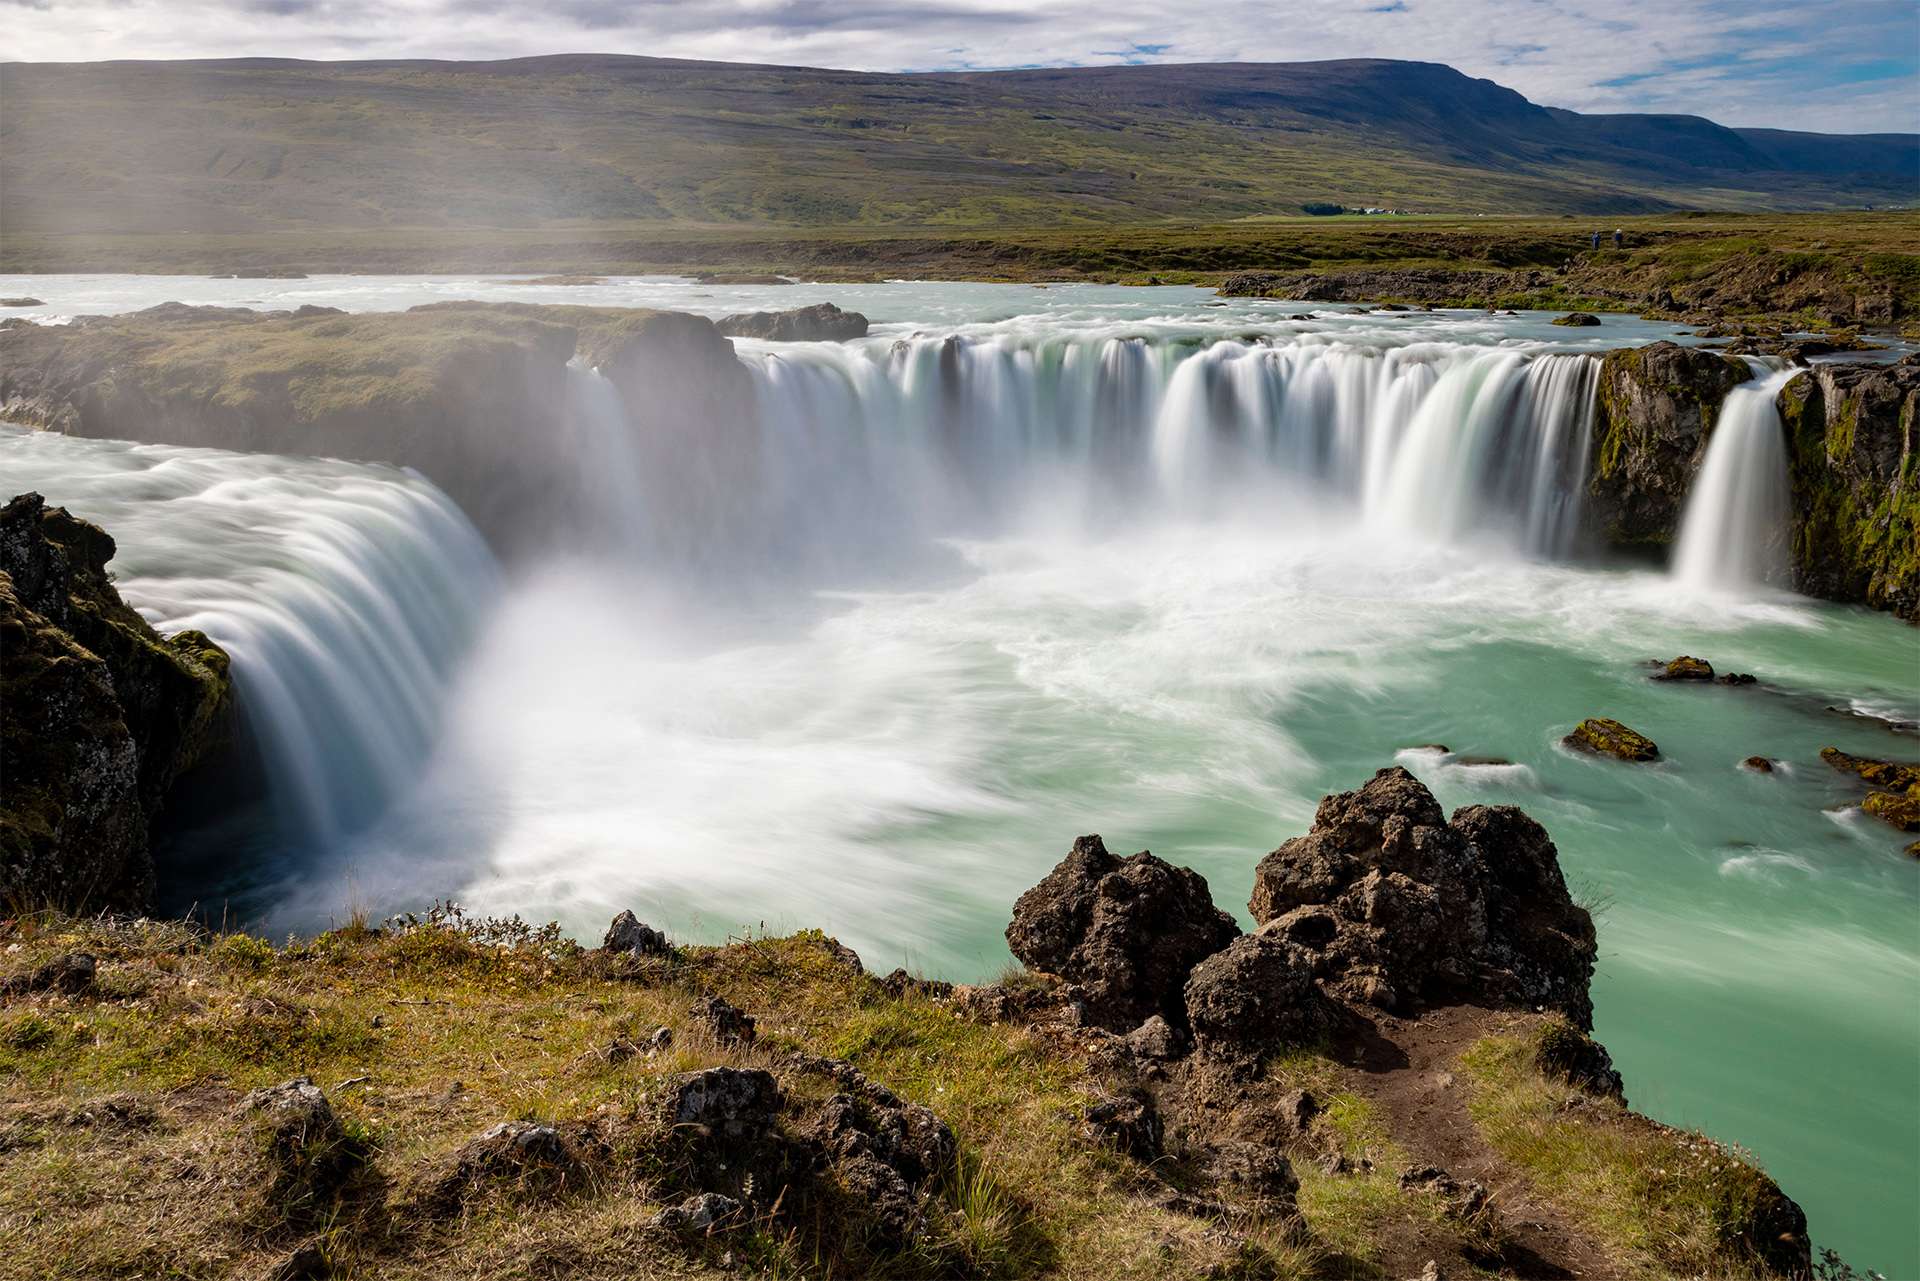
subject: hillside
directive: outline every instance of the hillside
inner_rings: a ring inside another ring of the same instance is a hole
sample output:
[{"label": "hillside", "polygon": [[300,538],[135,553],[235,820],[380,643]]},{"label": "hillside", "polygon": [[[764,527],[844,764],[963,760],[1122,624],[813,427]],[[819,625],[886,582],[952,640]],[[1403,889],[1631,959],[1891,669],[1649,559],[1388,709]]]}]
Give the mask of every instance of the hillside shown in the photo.
[{"label": "hillside", "polygon": [[1696,116],[1587,116],[1538,106],[1512,91],[1435,64],[1381,61],[1122,67],[956,74],[893,75],[575,54],[485,63],[252,60],[6,65],[0,73],[0,215],[10,238],[39,233],[248,233],[398,228],[518,228],[585,224],[1034,226],[1228,220],[1295,213],[1313,201],[1438,213],[1651,212],[1678,207],[1813,209],[1914,202],[1920,143],[1913,135],[1828,136],[1724,128]]}]

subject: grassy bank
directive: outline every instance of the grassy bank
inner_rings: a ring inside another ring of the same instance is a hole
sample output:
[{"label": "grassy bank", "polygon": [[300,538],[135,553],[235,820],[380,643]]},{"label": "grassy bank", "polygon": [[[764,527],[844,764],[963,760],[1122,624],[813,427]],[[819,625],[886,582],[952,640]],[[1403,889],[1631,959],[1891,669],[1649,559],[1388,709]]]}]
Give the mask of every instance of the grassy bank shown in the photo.
[{"label": "grassy bank", "polygon": [[[552,930],[445,915],[376,929],[361,922],[285,946],[173,924],[31,917],[0,925],[0,981],[12,981],[0,1013],[0,1276],[704,1277],[709,1276],[1397,1277],[1427,1258],[1499,1258],[1498,1214],[1461,1216],[1396,1176],[1419,1157],[1426,1135],[1394,1131],[1369,1078],[1327,1051],[1302,1050],[1269,1066],[1270,1080],[1316,1097],[1319,1113],[1291,1144],[1300,1184],[1297,1219],[1193,1195],[1180,1158],[1140,1164],[1089,1133],[1087,1111],[1120,1088],[1099,1037],[1060,1023],[995,1021],[978,1002],[875,980],[819,933],[742,940],[643,957],[584,950]],[[831,1103],[798,1054],[836,1058],[945,1120],[957,1139],[957,1158],[931,1187],[924,1232],[907,1247],[882,1248],[832,1198],[752,1210],[712,1234],[673,1238],[653,1218],[682,1195],[657,1101],[682,1074],[717,1066],[769,1069],[787,1093],[781,1128],[800,1136]],[[1610,1254],[1600,1275],[1662,1277],[1683,1261],[1706,1276],[1749,1276],[1751,1259],[1719,1230],[1746,1207],[1666,1194],[1648,1169],[1686,1170],[1698,1137],[1647,1125],[1623,1146],[1619,1108],[1582,1104],[1540,1075],[1525,1051],[1535,1015],[1502,1015],[1503,1038],[1476,1046],[1465,1059],[1485,1135],[1569,1218],[1589,1217]],[[301,1149],[297,1161],[335,1171],[324,1198],[288,1199],[288,1159],[244,1096],[302,1074],[324,1090],[339,1121],[324,1151]],[[581,1157],[563,1178],[485,1166],[472,1156],[475,1137],[515,1120],[550,1124]],[[728,1043],[695,1013],[707,997],[720,997],[759,1019],[751,1044]],[[86,982],[29,984],[36,967],[82,951],[98,961]]]}]

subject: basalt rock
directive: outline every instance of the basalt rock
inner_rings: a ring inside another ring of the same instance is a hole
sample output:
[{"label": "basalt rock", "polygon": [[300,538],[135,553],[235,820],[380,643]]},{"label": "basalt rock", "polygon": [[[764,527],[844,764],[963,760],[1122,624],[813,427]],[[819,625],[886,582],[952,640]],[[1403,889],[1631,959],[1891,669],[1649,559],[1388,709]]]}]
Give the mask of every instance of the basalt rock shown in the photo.
[{"label": "basalt rock", "polygon": [[[1562,1010],[1582,1028],[1592,1023],[1588,988],[1596,949],[1592,921],[1568,894],[1553,844],[1539,824],[1512,806],[1468,806],[1446,819],[1430,792],[1404,768],[1380,770],[1363,788],[1323,799],[1311,830],[1270,853],[1257,867],[1250,910],[1262,924],[1236,963],[1249,971],[1235,978],[1277,993],[1303,991],[1302,973],[1341,997],[1391,1010],[1455,998]],[[1221,969],[1232,948],[1195,969],[1195,980]],[[1206,1031],[1215,1038],[1231,1034],[1219,1019],[1208,1017]],[[1194,1015],[1195,1037],[1202,1038],[1202,1018]]]},{"label": "basalt rock", "polygon": [[1715,673],[1712,665],[1704,659],[1683,655],[1661,665],[1651,678],[1657,681],[1713,681]]},{"label": "basalt rock", "polygon": [[1097,835],[1078,838],[1071,852],[1040,883],[1019,897],[1006,936],[1014,954],[1030,967],[1061,977],[1078,986],[1088,1021],[1124,1033],[1156,1014],[1177,1025],[1186,1020],[1181,990],[1195,964],[1223,947],[1240,933],[1233,919],[1213,906],[1204,878],[1192,870],[1173,866],[1144,851],[1122,860],[1108,852]]},{"label": "basalt rock", "polygon": [[616,954],[649,955],[671,953],[671,946],[663,933],[639,921],[631,911],[622,910],[613,920],[603,939],[602,950]]},{"label": "basalt rock", "polygon": [[1643,762],[1657,759],[1660,750],[1652,740],[1614,719],[1601,717],[1582,720],[1562,741],[1563,745],[1575,749],[1614,757],[1624,761]]},{"label": "basalt rock", "polygon": [[1624,1105],[1626,1101],[1621,1074],[1614,1068],[1610,1056],[1602,1044],[1571,1024],[1555,1020],[1547,1023],[1543,1028],[1535,1050],[1535,1065],[1543,1075],[1564,1081],[1590,1093],[1613,1098]]},{"label": "basalt rock", "polygon": [[1589,313],[1575,312],[1554,319],[1550,323],[1557,326],[1572,327],[1591,327],[1598,326],[1602,323],[1598,317]]},{"label": "basalt rock", "polygon": [[1204,1056],[1241,1069],[1252,1069],[1264,1054],[1320,1040],[1332,1026],[1334,1011],[1315,983],[1315,958],[1311,952],[1275,934],[1263,932],[1240,937],[1193,968],[1183,991],[1196,1048]]},{"label": "basalt rock", "polygon": [[232,708],[228,656],[197,630],[163,638],[121,599],[105,568],[116,548],[107,532],[27,493],[0,508],[0,757],[5,763],[6,805],[0,809],[0,900],[70,910],[143,910],[155,891],[148,833],[175,782],[223,742]]},{"label": "basalt rock", "polygon": [[888,1249],[902,1249],[919,1236],[936,1182],[952,1168],[959,1148],[951,1129],[927,1107],[905,1101],[843,1061],[796,1054],[787,1061],[791,1070],[829,1077],[841,1089],[824,1103],[804,1138],[821,1150],[841,1192],[867,1221],[870,1233]]},{"label": "basalt rock", "polygon": [[843,310],[831,303],[820,303],[804,307],[774,312],[758,312],[729,315],[716,322],[720,332],[728,336],[776,341],[842,341],[866,336],[870,324],[863,314]]},{"label": "basalt rock", "polygon": [[1897,364],[1823,364],[1795,377],[1781,391],[1777,401],[1787,438],[1793,518],[1792,562],[1796,589],[1830,599],[1861,602],[1911,621],[1920,621],[1920,364],[1903,361]]},{"label": "basalt rock", "polygon": [[755,1020],[723,998],[709,996],[697,1001],[693,1009],[694,1019],[705,1026],[718,1044],[729,1046],[749,1045],[755,1040],[757,1032]]},{"label": "basalt rock", "polygon": [[1151,1097],[1143,1094],[1129,1094],[1100,1100],[1088,1108],[1083,1127],[1090,1137],[1138,1160],[1150,1162],[1161,1155],[1162,1133],[1161,1122]]},{"label": "basalt rock", "polygon": [[1604,358],[1599,374],[1586,516],[1601,540],[1612,545],[1667,544],[1677,533],[1686,494],[1704,456],[1707,439],[1727,391],[1752,376],[1745,362],[1720,354],[1663,341],[1648,346],[1611,352]]},{"label": "basalt rock", "polygon": [[1857,775],[1877,790],[1870,792],[1860,804],[1864,811],[1903,831],[1920,831],[1920,764],[1909,764],[1856,756],[1828,747],[1821,750],[1821,758],[1834,768]]},{"label": "basalt rock", "polygon": [[743,1139],[760,1136],[771,1128],[784,1099],[773,1077],[765,1070],[718,1067],[670,1078],[658,1105],[660,1120],[668,1130],[703,1137]]}]

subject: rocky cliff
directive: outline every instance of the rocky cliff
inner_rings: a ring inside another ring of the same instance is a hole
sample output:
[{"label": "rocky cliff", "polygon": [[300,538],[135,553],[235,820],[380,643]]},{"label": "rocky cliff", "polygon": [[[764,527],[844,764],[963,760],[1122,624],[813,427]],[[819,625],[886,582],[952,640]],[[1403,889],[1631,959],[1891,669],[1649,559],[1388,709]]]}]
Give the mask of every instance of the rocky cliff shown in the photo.
[{"label": "rocky cliff", "polygon": [[137,909],[149,903],[155,886],[148,831],[177,777],[203,759],[223,736],[232,704],[227,655],[198,631],[163,638],[121,600],[105,569],[116,547],[104,531],[26,493],[0,510],[0,758],[4,760],[4,805],[0,807],[0,904],[6,908]]},{"label": "rocky cliff", "polygon": [[1794,514],[1793,551],[1797,588],[1817,596],[1866,603],[1910,620],[1920,619],[1920,363],[1910,359],[1894,366],[1826,364],[1795,377],[1780,393],[1779,405],[1788,440]]},{"label": "rocky cliff", "polygon": [[1599,378],[1588,489],[1588,521],[1606,543],[1615,547],[1669,543],[1678,531],[1687,490],[1702,461],[1717,412],[1729,389],[1752,376],[1745,362],[1713,352],[1662,341],[1646,347],[1615,350],[1604,358]]}]

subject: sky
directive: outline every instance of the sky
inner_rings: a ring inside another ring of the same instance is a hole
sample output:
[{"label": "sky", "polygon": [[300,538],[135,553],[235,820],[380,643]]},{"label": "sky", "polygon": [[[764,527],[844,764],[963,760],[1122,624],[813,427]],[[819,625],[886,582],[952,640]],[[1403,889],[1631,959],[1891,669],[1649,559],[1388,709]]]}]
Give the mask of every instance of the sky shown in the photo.
[{"label": "sky", "polygon": [[1911,0],[1050,0],[349,0],[0,0],[0,57],[33,61],[244,56],[479,59],[566,52],[620,53],[892,71],[1086,65],[1128,62],[1292,61],[1347,57],[1401,58],[1443,62],[1518,90],[1538,103],[1584,111],[1686,112],[1730,124],[1843,132],[1920,131],[1920,5]]}]

